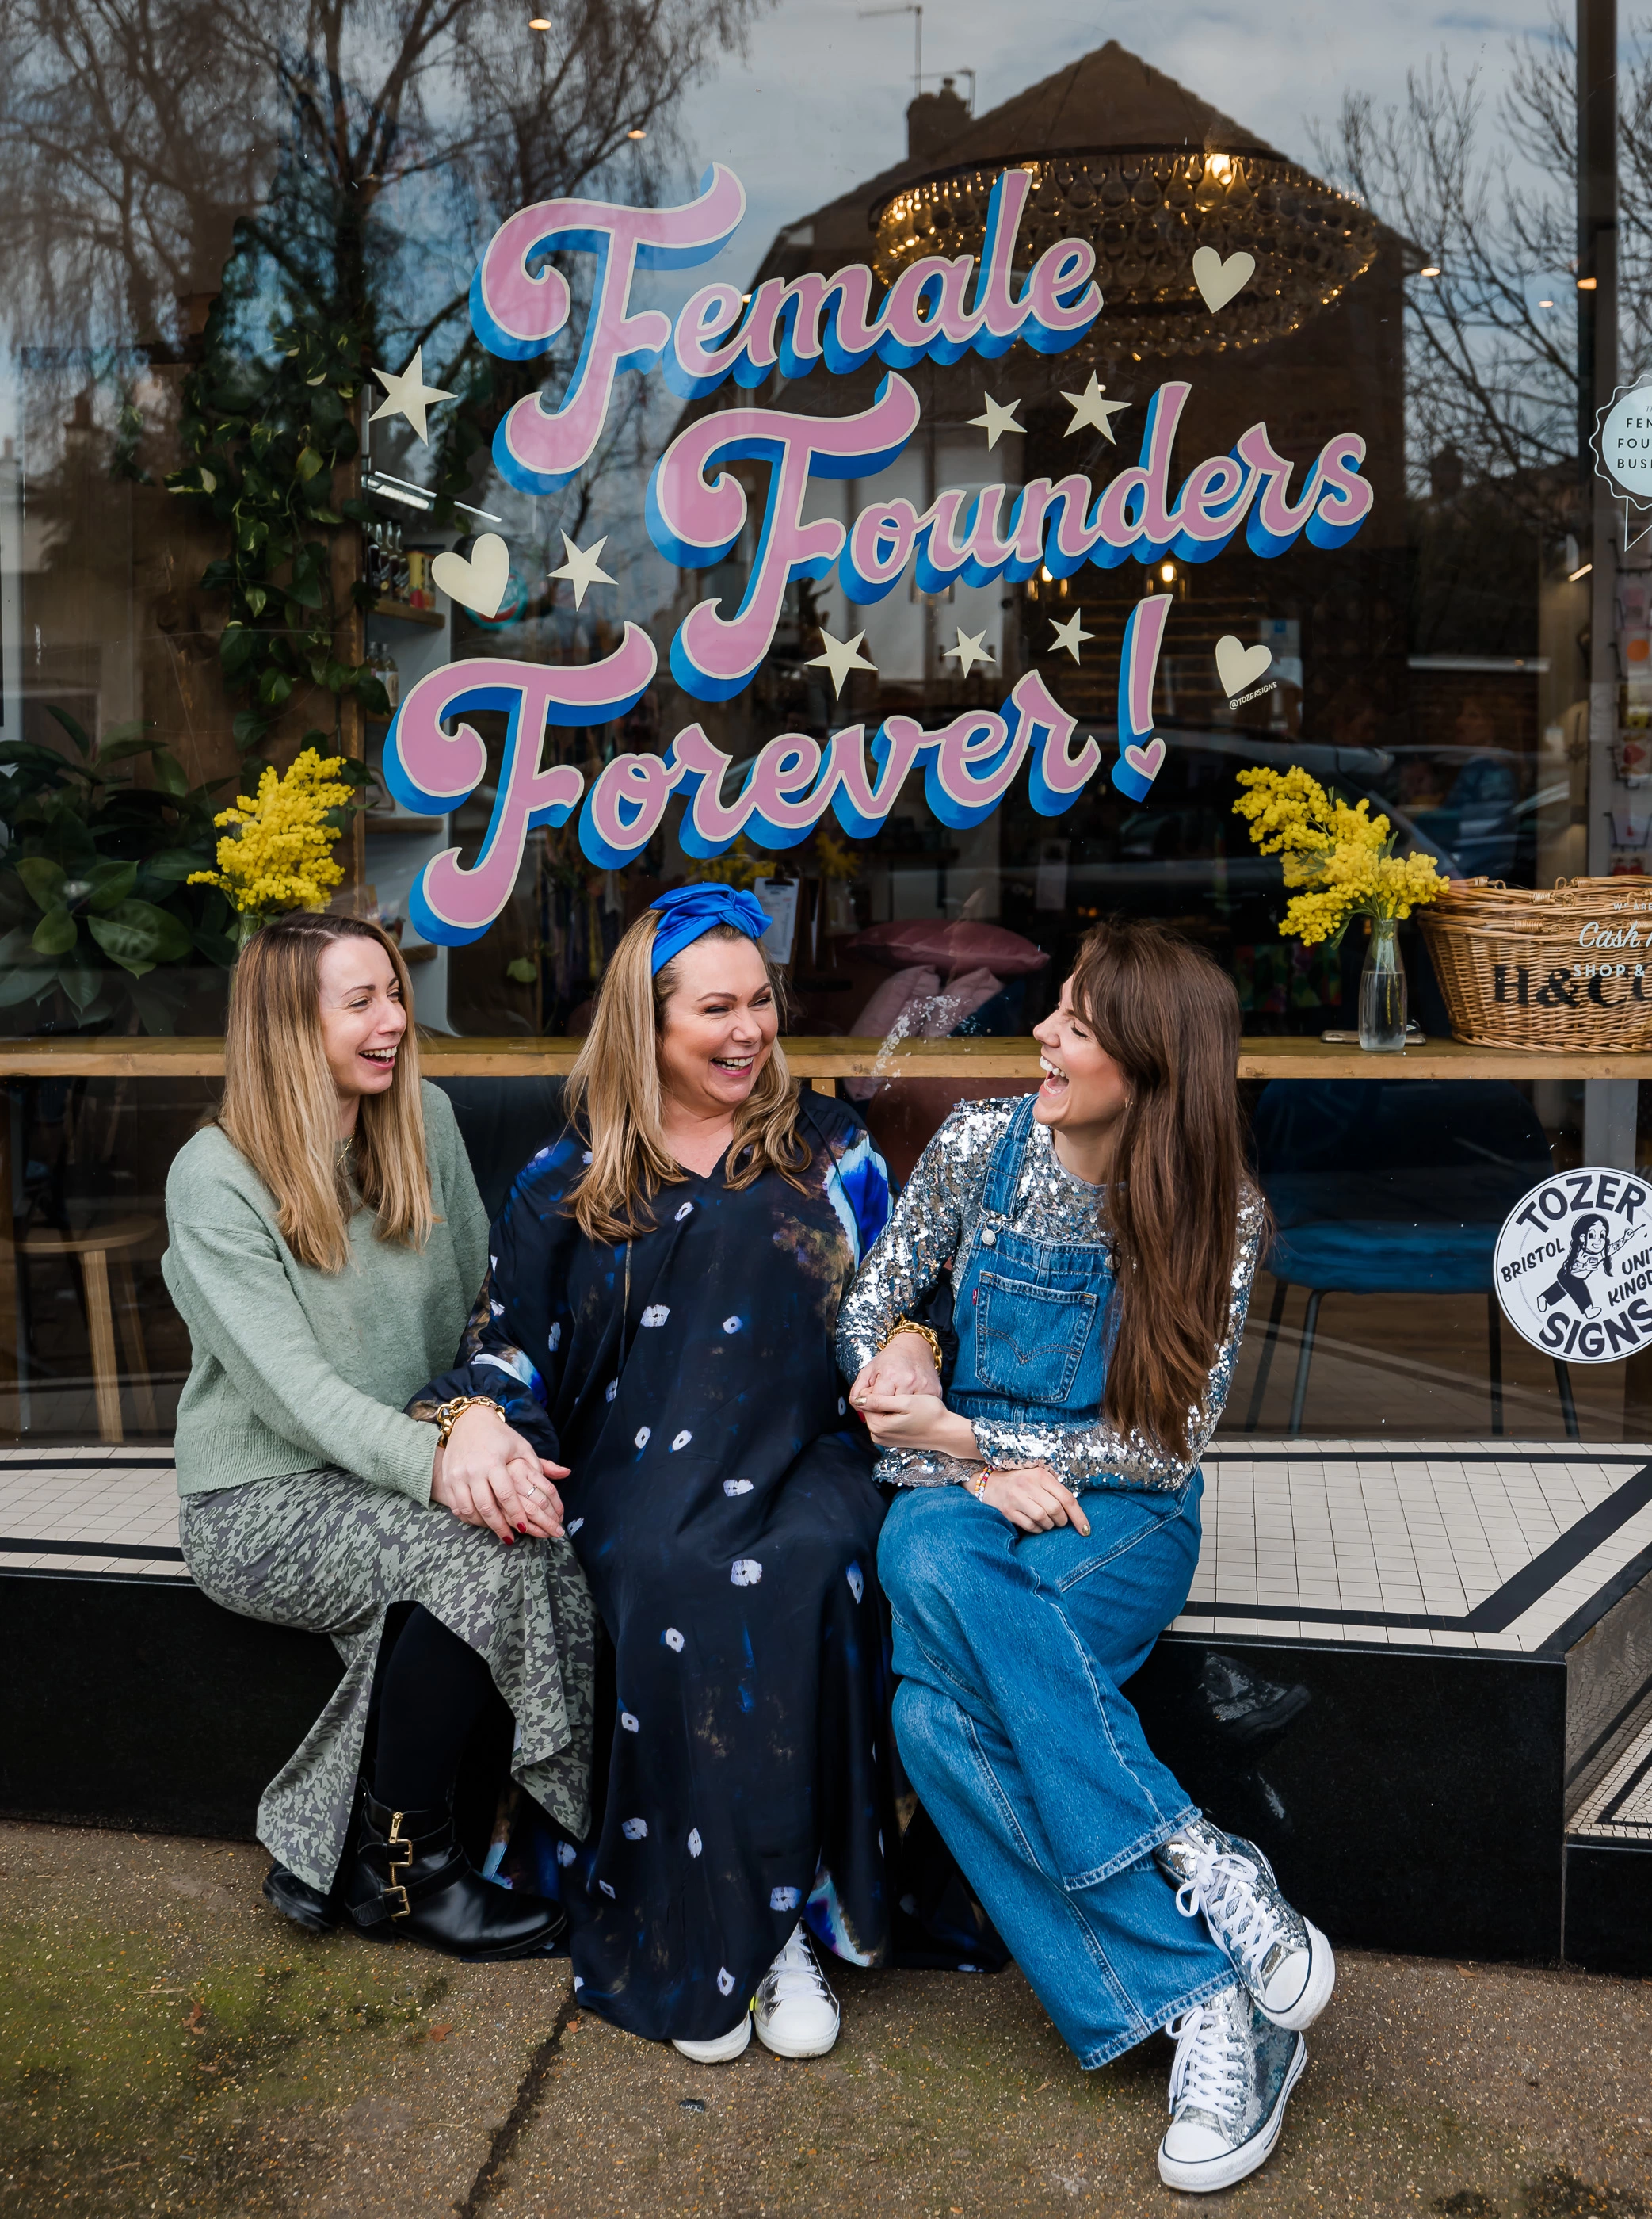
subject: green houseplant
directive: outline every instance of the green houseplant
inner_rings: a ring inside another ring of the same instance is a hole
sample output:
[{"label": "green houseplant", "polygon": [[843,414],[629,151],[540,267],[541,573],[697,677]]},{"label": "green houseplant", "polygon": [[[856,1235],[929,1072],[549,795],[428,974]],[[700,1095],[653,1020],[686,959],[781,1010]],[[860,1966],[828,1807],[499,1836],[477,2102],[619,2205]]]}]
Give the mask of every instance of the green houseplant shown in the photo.
[{"label": "green houseplant", "polygon": [[[68,737],[73,754],[27,740],[0,744],[0,824],[6,839],[0,858],[0,1010],[33,1001],[44,1018],[90,1028],[129,1009],[146,1032],[171,1033],[185,998],[182,967],[228,968],[236,954],[229,907],[220,890],[187,884],[214,861],[214,797],[208,786],[190,786],[183,766],[166,747],[135,724],[114,727],[96,744],[76,718],[55,705],[48,711]],[[142,760],[149,763],[151,784],[139,786],[134,772]]]}]

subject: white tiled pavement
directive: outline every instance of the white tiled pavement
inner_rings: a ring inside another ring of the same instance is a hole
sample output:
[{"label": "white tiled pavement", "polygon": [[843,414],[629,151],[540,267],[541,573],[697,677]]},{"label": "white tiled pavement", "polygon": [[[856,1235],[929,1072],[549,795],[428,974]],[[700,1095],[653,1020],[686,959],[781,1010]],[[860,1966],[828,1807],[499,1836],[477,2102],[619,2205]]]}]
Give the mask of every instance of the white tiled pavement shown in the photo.
[{"label": "white tiled pavement", "polygon": [[[1387,1444],[1305,1440],[1213,1449],[1205,1458],[1204,1542],[1190,1599],[1176,1627],[1223,1635],[1530,1654],[1544,1647],[1574,1613],[1652,1549],[1652,1446],[1496,1441]],[[0,1573],[29,1570],[171,1580],[188,1578],[178,1555],[173,1468],[169,1449],[157,1447],[25,1447],[0,1451]]]},{"label": "white tiled pavement", "polygon": [[1227,1635],[1531,1654],[1545,1648],[1581,1608],[1652,1550],[1652,1482],[1639,1477],[1652,1461],[1649,1445],[1407,1441],[1401,1449],[1376,1442],[1306,1440],[1214,1446],[1205,1458],[1204,1542],[1191,1594],[1177,1629]]},{"label": "white tiled pavement", "polygon": [[1610,1754],[1606,1769],[1568,1823],[1568,1837],[1634,1843],[1644,1849],[1652,1838],[1652,1701],[1643,1705]]},{"label": "white tiled pavement", "polygon": [[29,1571],[175,1581],[189,1577],[178,1554],[176,1481],[171,1452],[167,1447],[23,1447],[0,1451],[0,1574]]}]

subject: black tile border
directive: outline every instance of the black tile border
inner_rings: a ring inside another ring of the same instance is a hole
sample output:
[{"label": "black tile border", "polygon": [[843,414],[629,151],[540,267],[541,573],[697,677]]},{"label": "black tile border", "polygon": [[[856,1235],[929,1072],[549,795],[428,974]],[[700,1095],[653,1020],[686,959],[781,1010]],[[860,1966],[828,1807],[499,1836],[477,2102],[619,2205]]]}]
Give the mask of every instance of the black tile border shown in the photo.
[{"label": "black tile border", "polygon": [[1643,1451],[1640,1447],[1624,1451],[1580,1443],[1575,1452],[1523,1452],[1514,1445],[1508,1448],[1416,1451],[1391,1451],[1378,1444],[1364,1449],[1314,1453],[1307,1451],[1252,1451],[1224,1444],[1207,1449],[1202,1462],[1245,1461],[1256,1463],[1353,1464],[1373,1462],[1436,1464],[1440,1463],[1516,1463],[1526,1464],[1572,1466],[1580,1464],[1639,1463]]},{"label": "black tile border", "polygon": [[0,1535],[0,1553],[71,1556],[185,1562],[183,1550],[174,1546],[112,1542],[94,1539],[80,1540]]},{"label": "black tile border", "polygon": [[[1649,1750],[1640,1763],[1606,1806],[1600,1812],[1583,1831],[1590,1831],[1597,1827],[1618,1823],[1631,1824],[1636,1823],[1618,1821],[1617,1814],[1652,1770],[1652,1750]],[[1643,1824],[1641,1831],[1648,1831]]]},{"label": "black tile border", "polygon": [[[1303,1606],[1214,1602],[1183,1607],[1177,1619],[1233,1619],[1475,1633],[1504,1632],[1652,1501],[1652,1463],[1646,1464],[1509,1580],[1466,1614],[1387,1613]],[[1651,1545],[1619,1570],[1529,1654],[1561,1654],[1652,1569]],[[1630,1461],[1626,1458],[1551,1459],[1565,1463]]]}]

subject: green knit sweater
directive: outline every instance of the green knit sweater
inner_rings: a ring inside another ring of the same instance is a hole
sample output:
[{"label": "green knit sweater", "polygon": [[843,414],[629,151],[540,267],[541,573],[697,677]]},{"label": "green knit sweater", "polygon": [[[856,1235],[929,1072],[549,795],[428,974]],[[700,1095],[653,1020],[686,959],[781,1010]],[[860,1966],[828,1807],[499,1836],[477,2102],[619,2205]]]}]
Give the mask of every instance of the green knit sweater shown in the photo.
[{"label": "green knit sweater", "polygon": [[190,1333],[193,1364],[177,1412],[176,1454],[179,1493],[188,1495],[333,1465],[419,1501],[428,1501],[435,1442],[432,1427],[404,1415],[404,1405],[425,1383],[450,1368],[487,1265],[488,1221],[448,1097],[428,1083],[422,1088],[436,1228],[419,1252],[377,1239],[372,1213],[359,1209],[351,1225],[351,1262],[338,1275],[298,1264],[277,1230],[276,1202],[252,1167],[216,1127],[198,1131],[173,1159],[165,1189],[170,1242],[162,1263],[166,1285]]}]

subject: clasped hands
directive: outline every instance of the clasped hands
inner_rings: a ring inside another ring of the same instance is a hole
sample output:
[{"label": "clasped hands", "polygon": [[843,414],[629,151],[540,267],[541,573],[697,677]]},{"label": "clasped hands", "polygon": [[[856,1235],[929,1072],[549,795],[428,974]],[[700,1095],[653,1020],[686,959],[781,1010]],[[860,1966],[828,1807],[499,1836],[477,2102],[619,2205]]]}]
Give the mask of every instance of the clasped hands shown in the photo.
[{"label": "clasped hands", "polygon": [[[896,1334],[861,1370],[850,1389],[849,1401],[865,1420],[874,1443],[880,1447],[941,1453],[960,1461],[980,1462],[981,1451],[970,1420],[947,1409],[928,1342],[921,1333],[904,1332]],[[1082,1536],[1090,1530],[1078,1498],[1044,1464],[996,1470],[988,1476],[980,1496],[1021,1531],[1034,1533],[1068,1523]]]},{"label": "clasped hands", "polygon": [[569,1469],[540,1458],[532,1445],[494,1409],[476,1404],[458,1414],[445,1445],[438,1446],[433,1464],[431,1498],[465,1524],[485,1526],[508,1545],[519,1537],[563,1538],[563,1506],[554,1481],[568,1476]]}]

